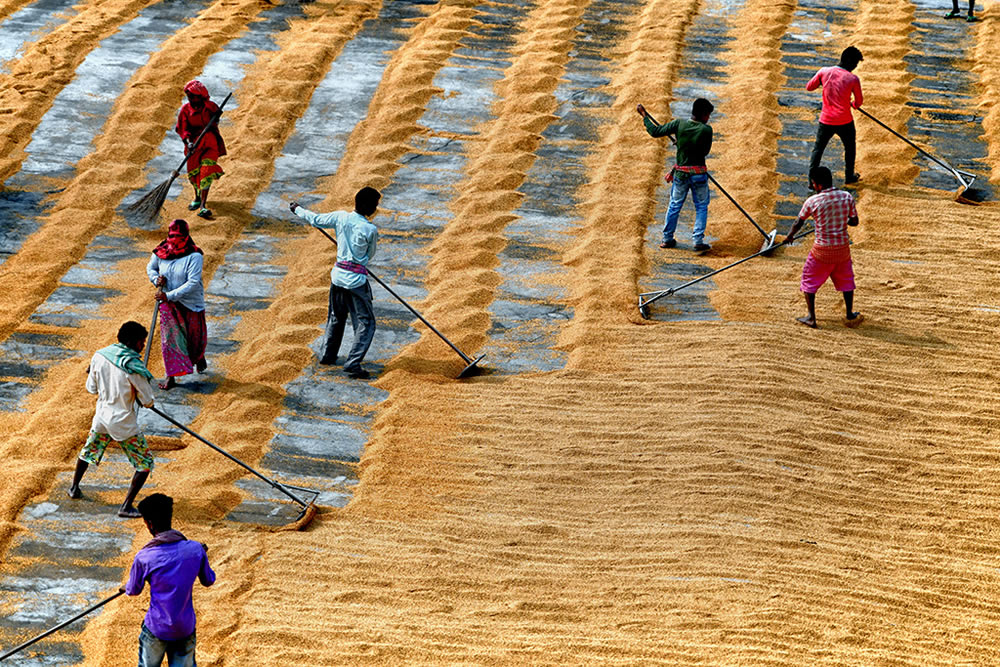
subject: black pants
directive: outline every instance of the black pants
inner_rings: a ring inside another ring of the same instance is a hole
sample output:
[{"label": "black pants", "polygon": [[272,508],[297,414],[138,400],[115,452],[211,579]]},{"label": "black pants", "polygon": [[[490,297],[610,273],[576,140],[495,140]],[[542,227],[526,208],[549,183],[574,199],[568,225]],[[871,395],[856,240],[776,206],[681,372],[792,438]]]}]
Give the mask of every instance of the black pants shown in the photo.
[{"label": "black pants", "polygon": [[[972,16],[974,13],[975,0],[970,0],[968,6],[968,15]],[[953,6],[953,11],[956,13],[960,12],[958,0],[952,0]]]},{"label": "black pants", "polygon": [[325,343],[320,363],[333,365],[336,361],[349,314],[354,333],[354,342],[343,368],[348,371],[360,370],[362,361],[372,342],[376,327],[372,303],[372,292],[368,282],[363,285],[352,289],[347,289],[331,284],[329,295],[329,305],[328,318],[325,331]]},{"label": "black pants", "polygon": [[825,150],[830,139],[835,135],[839,136],[844,146],[845,176],[845,181],[854,181],[853,176],[855,172],[856,146],[856,133],[855,126],[853,122],[841,125],[827,125],[820,122],[810,160],[810,171],[820,165]]}]

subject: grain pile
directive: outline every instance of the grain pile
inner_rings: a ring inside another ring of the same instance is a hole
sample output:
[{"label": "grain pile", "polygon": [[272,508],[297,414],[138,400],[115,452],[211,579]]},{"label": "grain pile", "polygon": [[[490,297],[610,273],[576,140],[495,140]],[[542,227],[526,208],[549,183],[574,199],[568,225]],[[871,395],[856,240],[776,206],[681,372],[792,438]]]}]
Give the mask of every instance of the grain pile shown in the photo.
[{"label": "grain pile", "polygon": [[[700,3],[653,0],[636,13],[624,42],[606,46],[615,61],[612,108],[588,162],[578,228],[563,250],[575,315],[560,337],[570,359],[565,371],[451,381],[454,361],[430,335],[401,353],[378,383],[390,396],[380,405],[359,470],[361,482],[348,508],[323,512],[306,532],[277,534],[221,519],[241,500],[238,471],[199,446],[176,451],[156,482],[179,498],[176,522],[190,536],[208,542],[220,582],[196,594],[201,664],[507,663],[931,664],[996,662],[997,510],[998,345],[995,279],[1000,263],[995,206],[962,207],[945,194],[912,187],[911,153],[895,138],[862,128],[860,162],[872,176],[859,198],[862,225],[854,234],[859,307],[868,319],[860,330],[841,327],[839,297],[827,286],[818,298],[819,332],[794,324],[803,307],[797,287],[805,246],[720,276],[712,301],[722,321],[640,324],[634,305],[637,282],[648,266],[644,237],[667,148],[648,139],[634,113],[637,99],[663,109],[672,98],[687,26]],[[534,3],[520,19],[514,59],[498,87],[493,119],[481,132],[451,207],[455,217],[433,245],[424,308],[463,347],[485,342],[502,234],[555,103],[552,96],[586,0]],[[378,5],[316,3],[251,70],[236,96],[243,101],[224,129],[232,146],[218,219],[194,230],[212,270],[251,218],[247,213],[328,65]],[[330,248],[317,252],[315,238],[292,235],[281,245],[289,271],[271,307],[246,315],[235,334],[240,350],[218,361],[226,378],[205,403],[194,428],[243,458],[261,459],[287,384],[311,361],[307,346],[324,316]],[[324,209],[346,205],[357,185],[391,183],[441,67],[478,14],[470,2],[430,4],[390,62],[364,122],[355,129],[337,174],[319,184]],[[742,200],[767,210],[774,201],[773,165],[779,132],[774,95],[782,76],[776,48],[791,19],[795,3],[750,1],[730,18],[734,34],[721,104],[731,103],[714,171]],[[54,366],[22,415],[2,416],[10,436],[0,446],[12,482],[0,488],[0,549],[9,548],[19,511],[70,465],[89,421],[92,401],[78,390],[83,361]],[[140,177],[127,169],[112,180],[89,168],[68,185],[43,227],[0,271],[6,299],[0,334],[9,335],[45,297],[99,229],[113,227],[113,206]],[[259,3],[221,2],[153,56],[182,64],[161,77],[151,63],[138,71],[129,91],[155,86],[146,114],[119,103],[91,159],[148,160],[175,109],[176,91],[204,62],[214,30],[237,32],[263,8]],[[859,0],[849,36],[866,52],[862,75],[872,109],[903,129],[909,80],[901,62],[916,13],[909,3]],[[81,635],[86,665],[132,665],[142,604],[132,599],[108,607]],[[973,38],[988,129],[995,125],[997,9],[991,2]],[[124,294],[104,309],[112,322],[147,311],[150,302],[139,259],[107,280]],[[721,265],[757,240],[744,221],[715,205],[709,229],[722,238],[710,263]],[[73,339],[81,348],[108,337],[106,321],[91,321]],[[36,124],[43,110],[4,98],[14,117]],[[82,48],[65,35],[51,38],[68,52]],[[121,134],[144,137],[124,151]],[[93,228],[71,224],[82,215],[96,221]],[[169,203],[168,218],[183,211],[182,201]],[[206,46],[184,61],[191,42]],[[999,169],[994,137],[988,160]]]}]

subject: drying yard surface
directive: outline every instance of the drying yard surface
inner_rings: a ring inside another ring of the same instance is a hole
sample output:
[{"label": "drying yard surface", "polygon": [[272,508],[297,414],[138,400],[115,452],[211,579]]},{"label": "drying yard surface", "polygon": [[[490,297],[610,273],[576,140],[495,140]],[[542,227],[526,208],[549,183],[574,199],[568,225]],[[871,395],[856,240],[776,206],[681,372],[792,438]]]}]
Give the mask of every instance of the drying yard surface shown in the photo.
[{"label": "drying yard surface", "polygon": [[[158,229],[133,226],[120,212],[175,168],[181,144],[171,132],[185,82],[200,77],[217,100],[234,91],[221,127],[230,151],[211,197],[215,220],[188,219],[205,259],[210,369],[157,396],[158,406],[268,474],[320,491],[318,517],[303,531],[277,531],[296,511],[260,482],[150,413],[141,416],[158,458],[147,488],[175,496],[175,527],[208,545],[219,583],[195,590],[199,665],[471,664],[997,664],[1000,572],[1000,391],[999,208],[955,203],[952,180],[891,134],[858,115],[859,227],[851,230],[862,328],[844,328],[840,298],[828,284],[818,295],[819,330],[803,328],[798,280],[808,243],[783,249],[653,305],[647,321],[636,310],[637,293],[673,285],[757,251],[761,237],[714,189],[708,229],[713,251],[693,256],[685,210],[675,250],[655,247],[668,193],[661,176],[672,155],[667,141],[648,138],[634,109],[640,101],[657,117],[685,116],[694,95],[716,102],[711,172],[765,229],[786,230],[802,199],[819,98],[803,84],[851,43],[861,48],[866,110],[969,172],[989,198],[1000,181],[1000,6],[987,0],[976,24],[941,19],[948,5],[927,0],[453,0],[278,3],[244,0],[0,0],[0,462],[0,646],[8,648],[114,592],[146,536],[140,523],[113,517],[131,472],[119,453],[83,480],[84,501],[68,501],[64,492],[95,403],[83,388],[86,363],[127,318],[149,323],[153,302],[143,266],[172,218],[186,216],[187,191],[176,183]],[[468,355],[487,354],[487,374],[455,381],[463,361],[375,285],[379,331],[368,360],[378,377],[356,382],[314,360],[335,250],[286,210],[293,198],[316,210],[346,209],[364,184],[383,190],[376,271]],[[14,665],[131,666],[147,598],[122,598],[10,661]],[[825,154],[839,184],[842,147],[835,138]]]}]

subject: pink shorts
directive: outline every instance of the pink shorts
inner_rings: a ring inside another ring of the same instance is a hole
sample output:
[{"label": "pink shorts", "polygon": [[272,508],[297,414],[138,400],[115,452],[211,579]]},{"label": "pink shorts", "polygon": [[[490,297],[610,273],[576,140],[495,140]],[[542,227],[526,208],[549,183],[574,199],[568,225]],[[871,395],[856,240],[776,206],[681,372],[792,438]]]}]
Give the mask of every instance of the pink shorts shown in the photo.
[{"label": "pink shorts", "polygon": [[800,290],[805,293],[815,294],[828,278],[832,279],[835,289],[840,292],[855,291],[855,284],[852,263],[850,259],[836,263],[819,262],[810,252],[803,268]]}]

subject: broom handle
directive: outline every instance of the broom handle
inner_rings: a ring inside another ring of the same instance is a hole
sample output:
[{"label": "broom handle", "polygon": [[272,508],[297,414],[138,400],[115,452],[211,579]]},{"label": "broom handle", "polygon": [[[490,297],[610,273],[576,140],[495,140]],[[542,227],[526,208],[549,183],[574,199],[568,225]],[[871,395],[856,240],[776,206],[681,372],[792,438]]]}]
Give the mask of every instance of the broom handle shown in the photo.
[{"label": "broom handle", "polygon": [[[197,149],[206,133],[214,126],[216,125],[222,114],[224,107],[233,94],[230,92],[219,106],[218,110],[213,116],[205,127],[198,136],[189,152],[193,152]],[[188,158],[188,154],[185,154],[184,158],[180,163],[177,169],[173,172],[175,177],[179,175],[181,169],[184,165]]]},{"label": "broom handle", "polygon": [[282,492],[305,509],[309,505],[290,492],[280,483],[266,477],[259,472],[236,457],[232,455],[165,413],[154,406],[149,408],[153,412],[171,423],[178,428],[182,430],[242,467],[269,484],[274,488]]},{"label": "broom handle", "polygon": [[119,591],[98,603],[81,612],[72,618],[63,622],[10,650],[0,656],[1,661],[19,652],[43,639],[83,617],[122,595],[123,591]]},{"label": "broom handle", "polygon": [[148,366],[148,362],[151,350],[153,336],[157,325],[159,308],[159,303],[157,302],[154,306],[154,311],[151,326],[148,334],[147,343],[144,354],[144,366]]}]

